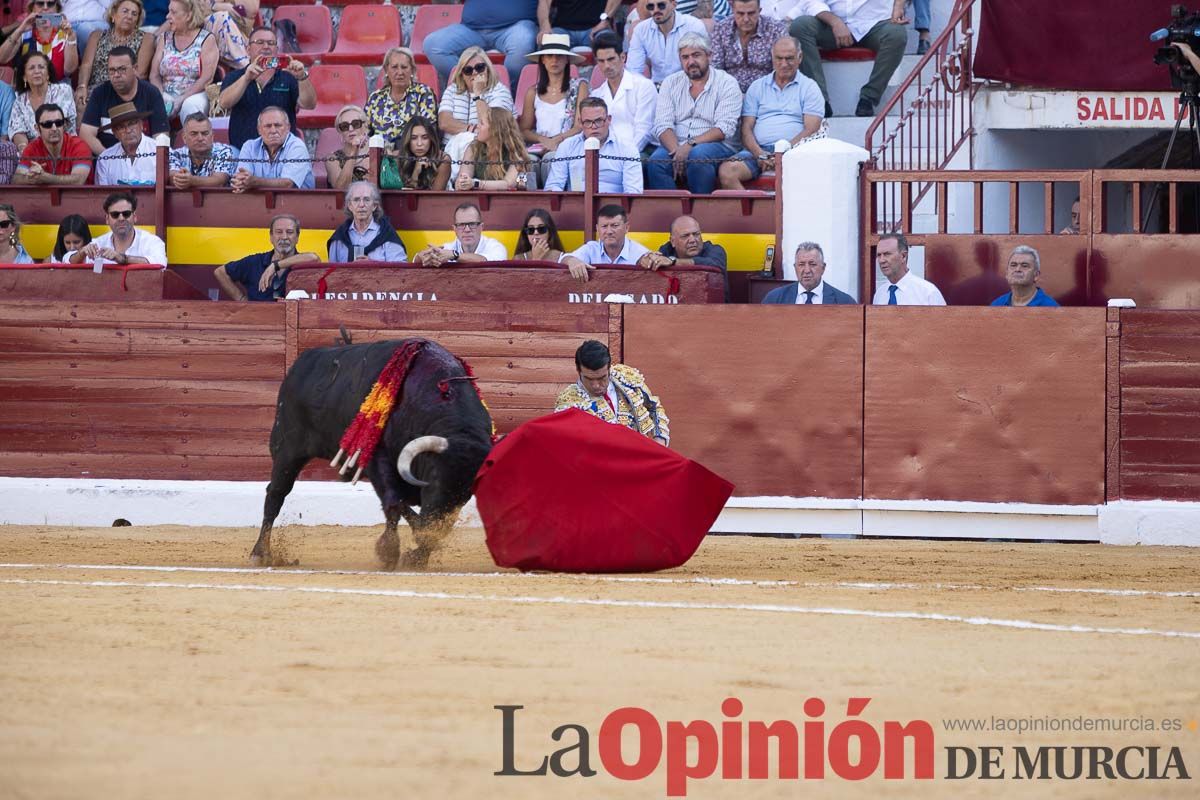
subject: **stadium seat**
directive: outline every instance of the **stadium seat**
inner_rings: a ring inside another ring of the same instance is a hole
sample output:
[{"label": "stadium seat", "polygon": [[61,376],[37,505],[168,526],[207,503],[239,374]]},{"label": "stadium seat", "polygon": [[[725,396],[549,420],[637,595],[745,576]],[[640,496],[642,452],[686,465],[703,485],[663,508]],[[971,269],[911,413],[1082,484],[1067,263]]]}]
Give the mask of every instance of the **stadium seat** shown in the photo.
[{"label": "stadium seat", "polygon": [[346,104],[365,105],[367,97],[365,72],[361,66],[353,65],[333,65],[320,64],[310,67],[310,77],[317,96],[317,107],[311,110],[299,109],[297,115],[297,126],[303,129],[323,128],[332,126],[334,118],[339,110]]},{"label": "stadium seat", "polygon": [[423,44],[424,40],[430,33],[453,24],[457,24],[461,21],[463,9],[462,5],[442,5],[423,5],[417,9],[410,36],[409,46],[415,54],[418,63],[429,63],[429,58],[425,55]]},{"label": "stadium seat", "polygon": [[296,26],[300,52],[288,54],[310,65],[316,58],[324,56],[332,49],[333,39],[332,17],[328,7],[323,5],[293,5],[277,7],[273,20],[291,20]]},{"label": "stadium seat", "polygon": [[316,143],[313,170],[317,189],[327,188],[327,175],[325,159],[342,146],[341,136],[334,128],[330,127],[322,130]]},{"label": "stadium seat", "polygon": [[[416,64],[416,82],[429,86],[434,90],[436,96],[440,101],[441,89],[436,70],[431,63]],[[386,82],[386,73],[381,69],[372,88],[377,89],[382,88]]]},{"label": "stadium seat", "polygon": [[[519,78],[517,89],[515,96],[515,101],[517,116],[519,116],[523,104],[526,91],[531,87],[537,85],[538,75],[538,64],[530,63],[523,68]],[[573,64],[570,67],[570,74],[573,79],[579,76],[579,68]],[[503,72],[506,70],[499,70],[497,71]]]},{"label": "stadium seat", "polygon": [[875,52],[865,47],[848,47],[829,50],[821,50],[820,52],[822,61],[841,62],[856,62],[873,61],[875,58]]},{"label": "stadium seat", "polygon": [[339,25],[336,44],[333,49],[322,61],[331,64],[349,64],[372,65],[380,63],[387,50],[402,45],[402,32],[399,14],[395,6],[387,5],[354,5],[344,8]]}]

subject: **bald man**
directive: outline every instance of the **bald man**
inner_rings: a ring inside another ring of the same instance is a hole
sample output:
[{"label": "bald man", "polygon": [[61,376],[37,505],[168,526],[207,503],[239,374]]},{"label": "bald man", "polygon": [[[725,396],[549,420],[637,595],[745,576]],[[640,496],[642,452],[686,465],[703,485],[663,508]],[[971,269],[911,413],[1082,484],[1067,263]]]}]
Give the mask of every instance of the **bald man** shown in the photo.
[{"label": "bald man", "polygon": [[669,241],[660,247],[656,261],[650,268],[655,269],[677,265],[691,266],[696,265],[717,267],[722,271],[725,290],[725,301],[729,301],[729,285],[727,271],[727,254],[723,247],[704,240],[700,225],[694,217],[684,215],[675,219],[671,224]]}]

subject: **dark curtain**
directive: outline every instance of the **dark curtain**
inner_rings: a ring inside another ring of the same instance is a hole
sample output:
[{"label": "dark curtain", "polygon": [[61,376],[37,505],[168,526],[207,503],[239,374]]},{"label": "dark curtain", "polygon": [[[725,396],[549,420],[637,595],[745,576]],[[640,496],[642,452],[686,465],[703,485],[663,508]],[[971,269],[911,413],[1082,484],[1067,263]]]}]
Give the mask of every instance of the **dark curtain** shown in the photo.
[{"label": "dark curtain", "polygon": [[[1172,0],[981,0],[980,34],[973,72],[977,77],[1047,89],[1131,91],[1171,91],[1168,67],[1153,64],[1153,55],[1160,43],[1150,43],[1149,36],[1154,30],[1170,25]],[[1200,11],[1200,0],[1188,7]]]}]

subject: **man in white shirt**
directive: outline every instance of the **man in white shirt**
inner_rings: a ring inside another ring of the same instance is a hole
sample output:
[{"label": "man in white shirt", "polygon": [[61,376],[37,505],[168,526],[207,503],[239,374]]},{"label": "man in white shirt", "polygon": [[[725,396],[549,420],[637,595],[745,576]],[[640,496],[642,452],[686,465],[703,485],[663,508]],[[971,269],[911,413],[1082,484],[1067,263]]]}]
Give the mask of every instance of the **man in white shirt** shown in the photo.
[{"label": "man in white shirt", "polygon": [[120,104],[109,109],[110,122],[108,127],[119,141],[96,156],[95,185],[153,185],[156,180],[156,145],[154,140],[143,133],[142,120],[150,116],[150,112],[139,112],[132,102]]},{"label": "man in white shirt", "polygon": [[640,157],[637,151],[625,142],[610,135],[611,118],[604,100],[589,96],[580,103],[577,120],[582,128],[581,132],[565,139],[554,154],[545,191],[584,191],[586,163],[585,137],[597,139],[599,143],[598,178],[599,192],[606,194],[616,193],[641,194],[644,189]]},{"label": "man in white shirt", "polygon": [[707,29],[699,19],[676,11],[676,0],[651,0],[646,4],[652,14],[651,19],[635,27],[629,50],[627,68],[634,73],[642,74],[648,61],[651,67],[651,80],[658,85],[668,76],[682,69],[679,57],[679,40],[685,33],[693,33],[707,37]]},{"label": "man in white shirt", "polygon": [[[801,42],[803,57],[800,68],[803,73],[817,82],[828,104],[829,97],[819,50],[857,46],[870,49],[877,54],[869,81],[861,88],[855,116],[874,117],[876,108],[891,76],[901,62],[907,42],[906,0],[802,0],[790,29],[791,34]],[[827,117],[832,114],[827,104]]]},{"label": "man in white shirt", "polygon": [[483,224],[481,211],[476,204],[469,202],[460,205],[455,209],[453,226],[457,239],[440,247],[430,245],[413,256],[413,261],[424,266],[440,267],[452,262],[465,263],[473,263],[508,260],[507,250],[499,241],[482,235]]},{"label": "man in white shirt", "polygon": [[908,270],[908,256],[909,246],[905,237],[901,234],[889,234],[881,238],[876,247],[877,264],[887,280],[878,286],[873,299],[873,305],[915,305],[944,306],[946,303],[939,289],[932,283],[916,276]]},{"label": "man in white shirt", "polygon": [[589,278],[588,270],[592,264],[620,264],[637,265],[647,269],[654,269],[664,258],[627,236],[629,228],[627,214],[621,206],[613,204],[604,206],[597,212],[596,233],[597,239],[586,243],[572,253],[563,256],[562,263],[568,266],[571,276],[585,283]]},{"label": "man in white shirt", "polygon": [[69,253],[64,260],[73,264],[98,261],[102,264],[149,264],[167,266],[165,242],[155,235],[136,228],[137,198],[128,192],[115,192],[106,198],[103,205],[110,231],[96,238],[79,250]]},{"label": "man in white shirt", "polygon": [[658,141],[654,133],[654,119],[657,102],[657,90],[651,81],[640,74],[627,70],[621,40],[615,33],[605,32],[596,37],[593,44],[595,68],[605,76],[605,81],[591,91],[591,96],[605,101],[612,119],[612,130],[617,138],[632,145],[638,152],[657,146]]}]

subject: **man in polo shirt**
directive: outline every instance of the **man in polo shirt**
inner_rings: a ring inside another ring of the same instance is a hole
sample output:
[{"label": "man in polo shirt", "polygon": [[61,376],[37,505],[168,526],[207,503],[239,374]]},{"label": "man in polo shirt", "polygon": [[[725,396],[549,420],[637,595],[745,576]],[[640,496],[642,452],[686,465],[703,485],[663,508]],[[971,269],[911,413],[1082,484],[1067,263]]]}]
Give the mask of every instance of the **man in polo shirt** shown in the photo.
[{"label": "man in polo shirt", "polygon": [[235,194],[255,189],[289,189],[294,188],[313,189],[315,184],[311,161],[307,148],[299,138],[291,133],[287,115],[283,108],[269,107],[259,114],[258,123],[259,137],[248,141],[241,150],[238,168],[232,179],[231,184]]},{"label": "man in polo shirt", "polygon": [[109,109],[110,126],[118,140],[117,144],[105,150],[97,157],[96,185],[153,185],[156,181],[156,145],[154,140],[144,134],[142,120],[149,116],[149,112],[139,112],[132,103],[124,103]]},{"label": "man in polo shirt", "polygon": [[64,260],[73,264],[98,261],[102,264],[152,264],[167,267],[166,244],[155,235],[138,229],[136,216],[137,198],[126,192],[115,192],[106,198],[103,205],[110,231],[98,237],[77,251],[70,252]]},{"label": "man in polo shirt", "polygon": [[92,155],[90,148],[81,138],[66,132],[66,118],[60,107],[54,104],[42,104],[35,112],[35,118],[39,128],[39,137],[27,145],[22,154],[14,179],[16,184],[51,185],[80,185],[86,182],[91,171]]},{"label": "man in polo shirt", "polygon": [[296,108],[312,109],[316,107],[316,94],[303,63],[292,59],[284,71],[267,67],[276,56],[277,43],[275,34],[270,27],[258,27],[252,33],[247,51],[250,61],[247,67],[229,73],[222,82],[218,103],[229,112],[229,143],[240,150],[245,143],[257,135],[256,127],[259,114],[268,107],[279,107],[287,113],[290,128],[296,128]]},{"label": "man in polo shirt", "polygon": [[299,253],[296,249],[301,228],[299,220],[291,214],[279,214],[272,218],[269,228],[269,233],[272,251],[254,254],[218,267],[214,271],[214,277],[226,294],[238,301],[271,301],[279,298],[286,281],[286,271],[297,264],[321,261],[319,255],[311,252]]},{"label": "man in polo shirt", "polygon": [[612,121],[611,128],[616,137],[631,145],[639,152],[658,145],[657,139],[654,135],[654,119],[657,102],[657,91],[653,83],[642,75],[626,69],[625,60],[620,37],[609,31],[596,36],[593,45],[595,69],[600,70],[606,80],[591,91],[591,96],[605,101]]},{"label": "man in polo shirt", "polygon": [[468,202],[459,205],[455,210],[453,226],[456,234],[455,240],[441,247],[431,245],[413,256],[413,261],[424,266],[440,267],[452,262],[473,263],[492,261],[503,261],[508,259],[507,249],[498,240],[482,235],[484,225],[480,208],[474,203]]},{"label": "man in polo shirt", "polygon": [[634,31],[628,54],[627,68],[637,74],[643,74],[648,61],[651,67],[651,78],[655,84],[660,84],[670,75],[682,70],[679,52],[679,44],[683,34],[692,33],[707,37],[707,30],[701,20],[676,10],[676,0],[651,0],[646,4],[651,13],[651,24],[639,24]]},{"label": "man in polo shirt", "polygon": [[819,131],[824,115],[824,99],[817,84],[799,72],[801,54],[798,42],[790,36],[777,41],[772,48],[773,73],[753,81],[744,98],[741,121],[741,141],[744,149],[732,159],[720,165],[718,172],[719,182],[723,189],[743,190],[743,182],[757,178],[762,172],[775,170],[774,142],[783,139],[794,145]]},{"label": "man in polo shirt", "polygon": [[627,236],[629,227],[627,214],[620,205],[606,205],[597,212],[596,234],[598,239],[586,243],[572,253],[563,256],[562,263],[568,266],[571,276],[583,282],[589,280],[588,270],[592,264],[621,264],[636,265],[651,269],[662,257]]},{"label": "man in polo shirt", "polygon": [[598,183],[600,193],[621,193],[640,194],[643,190],[643,179],[639,154],[632,146],[610,135],[611,116],[604,101],[592,96],[580,102],[578,119],[583,131],[564,140],[554,154],[545,191],[584,191],[585,165],[585,136],[599,141]]},{"label": "man in polo shirt", "polygon": [[89,146],[93,154],[98,155],[118,142],[110,129],[111,121],[106,115],[110,108],[129,102],[140,112],[147,112],[148,126],[143,124],[144,131],[151,136],[171,132],[162,94],[154,85],[137,77],[135,53],[129,47],[119,46],[111,48],[108,58],[108,81],[97,86],[92,92],[80,122],[79,135]]},{"label": "man in polo shirt", "polygon": [[729,285],[727,269],[727,253],[723,247],[704,240],[699,222],[691,215],[682,215],[671,223],[669,240],[660,247],[658,253],[666,260],[650,268],[655,269],[679,265],[690,266],[696,265],[718,267],[722,272],[724,285],[725,301],[729,301]]},{"label": "man in polo shirt", "polygon": [[182,135],[184,146],[171,150],[168,161],[169,177],[174,188],[185,189],[200,187],[223,187],[228,185],[235,170],[237,152],[227,144],[214,142],[211,120],[202,112],[196,112],[186,117],[183,123]]},{"label": "man in polo shirt", "polygon": [[992,302],[991,306],[1008,306],[1059,307],[1058,303],[1037,285],[1040,275],[1040,257],[1037,250],[1027,245],[1018,245],[1012,252],[1009,258],[1006,271],[1006,278],[1011,290]]}]

